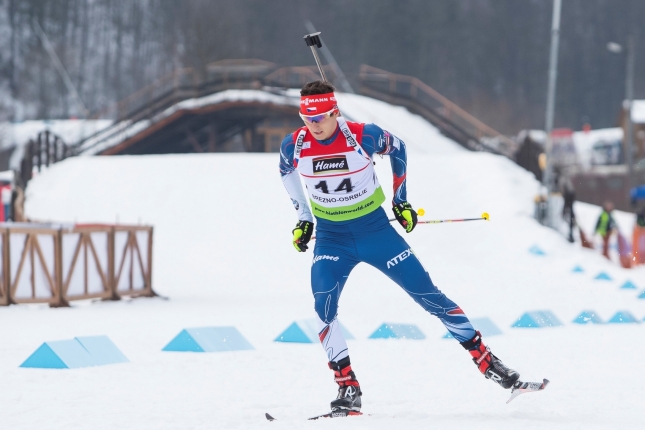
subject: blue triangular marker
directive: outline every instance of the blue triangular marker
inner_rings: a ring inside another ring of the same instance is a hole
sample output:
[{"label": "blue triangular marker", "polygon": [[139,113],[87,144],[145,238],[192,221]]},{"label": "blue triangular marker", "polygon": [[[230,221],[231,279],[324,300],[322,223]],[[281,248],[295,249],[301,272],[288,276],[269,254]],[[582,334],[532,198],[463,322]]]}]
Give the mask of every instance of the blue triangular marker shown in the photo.
[{"label": "blue triangular marker", "polygon": [[639,323],[639,321],[628,311],[619,311],[607,322],[610,323]]},{"label": "blue triangular marker", "polygon": [[47,343],[43,343],[37,350],[20,365],[20,367],[27,368],[54,368],[63,369],[68,367],[50,347]]},{"label": "blue triangular marker", "polygon": [[397,338],[397,336],[392,329],[392,326],[384,323],[379,327],[376,330],[373,334],[369,336],[370,339],[387,338]]},{"label": "blue triangular marker", "polygon": [[583,273],[584,271],[584,270],[580,265],[576,265],[572,270],[573,273]]},{"label": "blue triangular marker", "polygon": [[529,328],[538,328],[539,324],[533,319],[529,313],[525,313],[512,325],[512,327]]},{"label": "blue triangular marker", "polygon": [[637,287],[635,284],[628,280],[619,288],[624,289],[637,289]]},{"label": "blue triangular marker", "polygon": [[235,327],[229,326],[224,327],[207,327],[191,328],[185,329],[189,334],[199,345],[205,352],[218,352],[244,350],[254,350],[253,346],[249,343]]},{"label": "blue triangular marker", "polygon": [[643,290],[638,297],[640,299],[645,299],[645,290]]},{"label": "blue triangular marker", "polygon": [[550,327],[561,326],[562,324],[558,319],[552,312],[548,311],[534,311],[530,312],[527,312],[520,317],[511,327],[530,328],[535,328]]},{"label": "blue triangular marker", "polygon": [[91,336],[87,337],[81,337],[69,340],[54,341],[43,343],[20,367],[45,368],[76,368],[110,364],[122,362],[128,362],[128,360],[111,341],[107,336]]},{"label": "blue triangular marker", "polygon": [[544,251],[540,249],[537,245],[533,245],[529,250],[529,252],[535,255],[543,256],[546,255]]},{"label": "blue triangular marker", "polygon": [[69,340],[53,341],[47,343],[54,353],[65,363],[68,368],[75,368],[93,366],[97,364],[88,350],[81,345],[78,341],[74,339]]},{"label": "blue triangular marker", "polygon": [[603,322],[601,318],[593,311],[584,311],[573,320],[573,323],[580,324],[602,324]]},{"label": "blue triangular marker", "polygon": [[596,280],[604,280],[611,281],[612,279],[609,275],[604,272],[601,272],[593,278]]},{"label": "blue triangular marker", "polygon": [[395,324],[383,323],[372,335],[368,337],[372,339],[381,338],[412,339],[418,340],[425,339],[425,335],[421,331],[416,325],[408,324]]},{"label": "blue triangular marker", "polygon": [[282,333],[273,341],[278,342],[283,342],[306,343],[313,343],[313,342],[300,327],[295,321]]},{"label": "blue triangular marker", "polygon": [[95,365],[102,365],[119,363],[130,362],[127,358],[107,336],[90,336],[86,337],[78,337],[74,339],[81,344],[88,352],[90,354]]},{"label": "blue triangular marker", "polygon": [[541,327],[548,327],[563,326],[562,322],[550,311],[537,311],[530,314],[535,314],[534,318],[539,322]]},{"label": "blue triangular marker", "polygon": [[188,332],[188,331],[184,329],[161,350],[166,351],[174,351],[197,352],[205,352],[202,348],[193,338]]},{"label": "blue triangular marker", "polygon": [[421,331],[416,325],[400,324],[396,324],[392,326],[395,333],[396,333],[398,338],[410,339],[421,340],[426,338],[425,334],[421,332]]}]

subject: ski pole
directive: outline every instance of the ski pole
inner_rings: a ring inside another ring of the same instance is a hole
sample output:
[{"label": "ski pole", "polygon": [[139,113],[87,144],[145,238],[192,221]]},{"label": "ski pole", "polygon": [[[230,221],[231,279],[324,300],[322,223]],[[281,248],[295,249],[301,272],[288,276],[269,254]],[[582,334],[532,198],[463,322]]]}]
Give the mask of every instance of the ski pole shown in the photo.
[{"label": "ski pole", "polygon": [[[451,219],[439,220],[423,220],[417,221],[417,224],[428,224],[449,223],[461,222],[482,220],[490,221],[490,217],[488,213],[484,212],[481,217],[475,218]],[[423,208],[420,208],[417,213],[418,215],[422,216],[426,213]],[[396,218],[392,218],[387,221],[391,222],[396,221]],[[311,240],[315,240],[317,238],[314,236],[312,236]]]},{"label": "ski pole", "polygon": [[[419,220],[416,224],[430,224],[447,223],[462,222],[469,221],[484,220],[489,221],[490,217],[488,213],[484,212],[481,217],[475,218],[451,219],[439,220]],[[420,209],[418,213],[419,215],[423,215],[423,209]],[[397,219],[393,218],[388,220],[391,222]]]},{"label": "ski pole", "polygon": [[327,80],[322,67],[316,48],[322,48],[322,43],[319,36],[322,32],[317,32],[308,34],[303,37],[308,47],[310,47],[316,63],[320,73],[323,81],[327,82]]}]

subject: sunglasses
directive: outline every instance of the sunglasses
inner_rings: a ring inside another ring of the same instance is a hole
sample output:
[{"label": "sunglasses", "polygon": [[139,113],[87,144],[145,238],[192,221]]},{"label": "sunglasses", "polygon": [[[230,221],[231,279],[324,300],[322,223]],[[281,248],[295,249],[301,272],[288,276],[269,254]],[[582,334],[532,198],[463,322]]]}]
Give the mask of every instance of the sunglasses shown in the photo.
[{"label": "sunglasses", "polygon": [[310,124],[315,123],[319,123],[326,118],[330,117],[335,113],[339,111],[337,109],[333,109],[329,111],[321,114],[313,115],[303,115],[303,114],[299,112],[299,114],[303,121]]}]

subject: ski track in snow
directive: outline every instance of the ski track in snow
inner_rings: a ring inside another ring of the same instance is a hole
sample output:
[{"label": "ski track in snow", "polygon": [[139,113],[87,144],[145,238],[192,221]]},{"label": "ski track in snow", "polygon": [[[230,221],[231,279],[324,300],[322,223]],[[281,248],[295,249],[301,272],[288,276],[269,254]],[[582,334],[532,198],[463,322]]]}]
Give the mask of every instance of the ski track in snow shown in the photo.
[{"label": "ski track in snow", "polygon": [[[398,108],[358,96],[339,95],[340,106],[349,118],[377,123],[406,141],[409,148],[408,197],[413,206],[426,209],[426,219],[473,217],[489,211],[492,221],[421,226],[405,236],[437,285],[472,317],[490,317],[505,333],[485,340],[495,354],[529,381],[551,380],[545,392],[523,395],[507,405],[509,393],[480,375],[465,351],[454,340],[442,339],[445,329],[390,280],[369,266],[359,265],[352,274],[341,298],[340,320],[357,339],[348,342],[353,365],[363,390],[363,417],[309,421],[305,418],[325,412],[337,391],[320,345],[274,343],[273,339],[295,320],[314,317],[309,281],[311,253],[297,254],[289,241],[296,216],[278,175],[278,154],[212,154],[154,156],[78,157],[56,164],[32,181],[27,191],[27,213],[32,219],[58,221],[144,223],[155,225],[153,288],[171,299],[128,299],[120,302],[74,302],[70,309],[51,309],[37,304],[0,308],[0,354],[2,421],[4,428],[39,429],[388,429],[396,428],[559,429],[643,428],[644,325],[579,326],[570,322],[583,310],[593,309],[606,321],[618,310],[628,310],[641,320],[645,315],[645,301],[635,297],[645,286],[645,271],[641,268],[629,271],[537,224],[531,217],[538,183],[525,171],[500,156],[464,151],[420,118]],[[132,363],[73,370],[24,369],[17,367],[44,341],[107,334]],[[233,324],[254,345],[255,351],[216,353],[169,353],[160,351],[182,328]],[[426,341],[366,339],[382,322],[417,324],[427,337]],[[523,312],[534,310],[552,310],[565,326],[541,329],[513,329],[509,327]],[[598,207],[577,205],[582,225],[591,234]],[[391,195],[390,161],[377,159],[377,172],[386,192]],[[631,215],[617,214],[625,233],[631,227]],[[618,289],[627,278],[641,287],[638,291]],[[593,281],[600,270],[609,273],[615,281]],[[535,256],[527,250],[537,244],[547,255]],[[586,273],[572,274],[574,265],[584,266]],[[263,417],[266,411],[278,419],[270,423]]]}]

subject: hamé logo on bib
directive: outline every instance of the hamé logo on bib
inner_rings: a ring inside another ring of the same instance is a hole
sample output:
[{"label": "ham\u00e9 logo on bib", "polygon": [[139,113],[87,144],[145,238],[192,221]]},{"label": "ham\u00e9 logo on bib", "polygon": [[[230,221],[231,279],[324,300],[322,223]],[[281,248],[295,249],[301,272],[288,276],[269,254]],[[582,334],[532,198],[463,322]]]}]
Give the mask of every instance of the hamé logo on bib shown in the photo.
[{"label": "ham\u00e9 logo on bib", "polygon": [[332,173],[349,172],[349,168],[347,160],[345,155],[335,155],[333,156],[329,156],[314,158],[313,161],[313,171],[314,175],[319,175],[323,174]]}]

